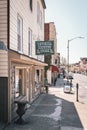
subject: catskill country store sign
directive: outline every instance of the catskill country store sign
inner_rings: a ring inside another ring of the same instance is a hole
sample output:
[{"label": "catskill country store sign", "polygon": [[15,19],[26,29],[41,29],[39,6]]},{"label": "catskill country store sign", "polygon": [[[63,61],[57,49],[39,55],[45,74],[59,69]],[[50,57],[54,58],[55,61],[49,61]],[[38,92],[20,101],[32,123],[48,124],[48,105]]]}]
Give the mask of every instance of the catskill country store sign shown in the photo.
[{"label": "catskill country store sign", "polygon": [[36,55],[50,55],[54,54],[54,41],[36,41],[35,43],[35,47]]}]

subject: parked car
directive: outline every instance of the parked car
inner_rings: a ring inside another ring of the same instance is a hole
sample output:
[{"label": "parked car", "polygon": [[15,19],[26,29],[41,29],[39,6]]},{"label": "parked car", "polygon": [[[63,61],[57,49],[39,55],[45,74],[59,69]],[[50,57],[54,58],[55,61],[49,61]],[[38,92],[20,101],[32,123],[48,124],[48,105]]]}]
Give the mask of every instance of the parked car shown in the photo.
[{"label": "parked car", "polygon": [[71,72],[67,73],[66,74],[66,78],[72,80],[73,78],[73,73]]},{"label": "parked car", "polygon": [[68,78],[69,79],[73,79],[73,76],[69,75]]}]

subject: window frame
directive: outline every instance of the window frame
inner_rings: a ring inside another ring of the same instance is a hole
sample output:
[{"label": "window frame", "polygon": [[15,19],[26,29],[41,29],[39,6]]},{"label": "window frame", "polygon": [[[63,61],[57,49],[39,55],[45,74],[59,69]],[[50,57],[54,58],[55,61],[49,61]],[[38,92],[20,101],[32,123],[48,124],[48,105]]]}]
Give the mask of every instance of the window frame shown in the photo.
[{"label": "window frame", "polygon": [[23,51],[23,19],[22,18],[18,13],[17,18],[17,48],[18,52],[22,53]]},{"label": "window frame", "polygon": [[28,34],[28,55],[31,56],[32,56],[32,31],[29,27]]},{"label": "window frame", "polygon": [[40,5],[38,1],[37,2],[37,22],[39,25],[40,21]]}]

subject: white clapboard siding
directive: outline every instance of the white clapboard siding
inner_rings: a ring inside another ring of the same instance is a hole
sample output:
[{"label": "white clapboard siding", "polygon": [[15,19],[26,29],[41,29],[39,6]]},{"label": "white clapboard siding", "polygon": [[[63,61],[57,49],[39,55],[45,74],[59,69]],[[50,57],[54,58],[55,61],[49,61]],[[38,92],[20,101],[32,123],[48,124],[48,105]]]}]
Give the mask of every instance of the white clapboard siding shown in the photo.
[{"label": "white clapboard siding", "polygon": [[0,37],[6,36],[7,32],[5,31],[0,31]]},{"label": "white clapboard siding", "polygon": [[[6,42],[7,44],[6,38],[7,40],[7,0],[2,0],[4,1],[0,1],[0,41],[3,41],[7,47]],[[5,42],[4,40],[5,38]]]},{"label": "white clapboard siding", "polygon": [[0,23],[0,30],[4,29],[3,30],[3,31],[6,30],[7,30],[7,24]]},{"label": "white clapboard siding", "polygon": [[[17,50],[17,16],[18,14],[22,17],[23,21],[23,52],[24,54],[28,54],[28,31],[29,25],[28,27],[29,23],[29,22],[27,18],[28,18],[29,14],[28,11],[29,13],[29,9],[25,8],[28,7],[29,7],[26,1],[26,4],[24,0],[22,1],[18,0],[20,1],[14,0],[11,1],[11,7],[10,5],[11,10],[10,8],[11,13],[9,14],[11,14],[10,16],[11,20],[10,18],[10,24],[11,32],[10,30],[11,38],[11,46],[10,44],[11,49],[18,51]],[[13,37],[14,40],[12,40]]]},{"label": "white clapboard siding", "polygon": [[[7,0],[2,0],[4,1],[0,1],[0,41],[3,41],[6,47],[7,45]],[[0,77],[8,77],[8,52],[4,50],[0,50]]]},{"label": "white clapboard siding", "polygon": [[[33,3],[33,9],[31,12],[29,4],[29,0],[26,0],[26,3],[25,0],[11,0],[10,3],[10,48],[13,50],[17,51],[17,15],[20,15],[23,20],[23,54],[29,55],[28,54],[28,33],[29,27],[32,31],[32,57],[37,58],[37,56],[35,54],[35,41],[39,39],[40,40],[44,40],[44,19],[45,21],[44,16],[44,10],[42,5],[41,0],[34,0]],[[39,24],[37,22],[37,1],[38,1],[40,5],[40,9],[42,13],[42,28],[40,28]],[[41,59],[42,61],[43,59],[43,55]]]},{"label": "white clapboard siding", "polygon": [[0,77],[8,77],[8,52],[3,50],[0,50]]},{"label": "white clapboard siding", "polygon": [[0,0],[0,5],[3,5],[0,7],[6,7],[7,3],[7,0],[2,0],[1,2]]},{"label": "white clapboard siding", "polygon": [[[35,54],[35,42],[38,38],[39,35],[39,40],[42,39],[40,40],[44,40],[44,13],[43,8],[41,2],[41,0],[35,0],[33,2],[33,11],[31,12],[29,4],[29,2],[30,1],[26,0],[26,3],[25,0],[11,0],[10,3],[10,47],[12,50],[16,50],[17,52],[17,15],[19,14],[23,20],[23,54],[29,55],[28,54],[28,33],[29,27],[32,31],[32,51],[33,57],[37,56]],[[40,10],[42,10],[42,22],[43,20],[42,30],[40,27],[37,23],[37,1],[40,3]]]}]

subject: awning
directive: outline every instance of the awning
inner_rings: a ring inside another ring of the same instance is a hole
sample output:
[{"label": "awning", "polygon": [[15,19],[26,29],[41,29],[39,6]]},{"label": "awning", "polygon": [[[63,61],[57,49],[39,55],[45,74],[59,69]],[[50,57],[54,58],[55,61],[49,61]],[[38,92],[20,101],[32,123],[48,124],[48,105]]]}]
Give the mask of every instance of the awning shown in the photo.
[{"label": "awning", "polygon": [[59,74],[59,70],[57,66],[52,65],[52,72],[58,72]]},{"label": "awning", "polygon": [[25,56],[27,55],[19,54],[18,53],[11,50],[9,50],[9,57],[11,60],[11,61],[19,63],[23,63],[24,64],[37,66],[41,67],[48,66],[48,64],[44,62],[31,57]]}]

